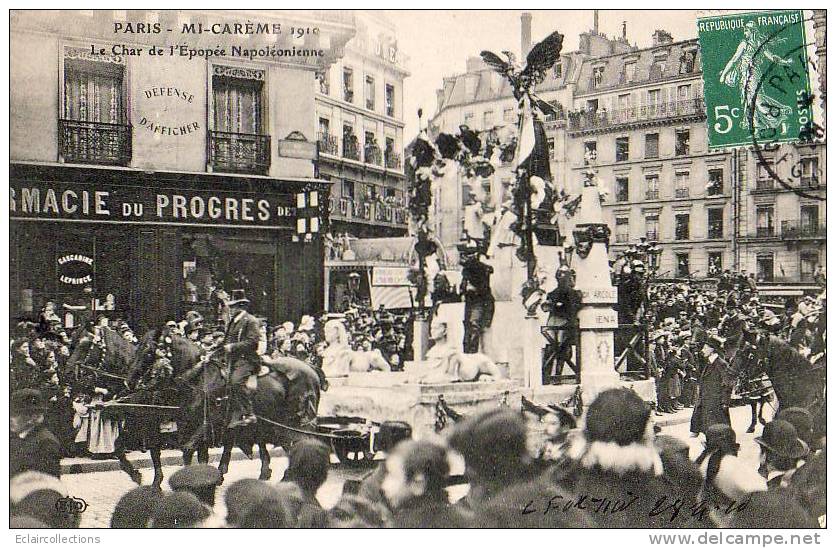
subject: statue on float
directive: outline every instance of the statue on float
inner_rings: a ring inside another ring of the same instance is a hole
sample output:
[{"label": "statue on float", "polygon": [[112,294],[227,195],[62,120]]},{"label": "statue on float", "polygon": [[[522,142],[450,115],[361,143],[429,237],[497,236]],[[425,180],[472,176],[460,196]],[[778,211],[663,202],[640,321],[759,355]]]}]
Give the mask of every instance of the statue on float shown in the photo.
[{"label": "statue on float", "polygon": [[505,378],[503,372],[487,355],[479,353],[465,353],[459,350],[456,345],[448,340],[448,333],[447,324],[440,320],[435,320],[432,325],[430,335],[433,345],[427,353],[425,360],[430,366],[419,376],[418,382],[424,384],[458,382],[491,381]]},{"label": "statue on float", "polygon": [[335,318],[326,322],[324,328],[325,346],[321,352],[323,372],[327,378],[346,377],[352,372],[387,371],[391,371],[391,367],[378,349],[364,350],[355,350],[351,347],[347,330],[343,321]]}]

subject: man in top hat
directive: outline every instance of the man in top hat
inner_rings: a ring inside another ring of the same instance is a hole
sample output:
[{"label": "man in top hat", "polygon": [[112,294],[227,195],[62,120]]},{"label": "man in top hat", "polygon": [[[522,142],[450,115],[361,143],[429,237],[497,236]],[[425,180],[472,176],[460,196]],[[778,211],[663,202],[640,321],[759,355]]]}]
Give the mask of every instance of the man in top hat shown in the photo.
[{"label": "man in top hat", "polygon": [[9,450],[10,468],[10,478],[20,473],[28,471],[37,471],[60,478],[60,460],[62,456],[62,450],[57,438],[46,427],[44,423],[47,406],[41,391],[31,388],[14,391],[10,399],[10,446]]},{"label": "man in top hat", "polygon": [[261,338],[261,322],[254,316],[247,311],[250,302],[244,295],[243,290],[234,290],[231,298],[227,303],[230,315],[230,320],[225,333],[222,349],[226,356],[232,372],[229,380],[230,386],[237,394],[241,402],[242,414],[239,418],[232,419],[229,426],[232,428],[251,424],[256,421],[249,392],[246,386],[246,382],[249,376],[258,372],[261,363],[258,353],[258,349]]},{"label": "man in top hat", "polygon": [[790,478],[798,466],[800,460],[807,456],[809,452],[809,448],[805,442],[799,438],[796,428],[788,421],[777,419],[765,425],[761,436],[754,439],[761,446],[761,454],[760,458],[762,475],[766,478],[769,491],[787,486]]},{"label": "man in top hat", "polygon": [[735,378],[731,372],[728,364],[719,353],[723,351],[724,341],[719,336],[709,335],[704,342],[701,353],[704,359],[704,365],[699,378],[699,394],[691,420],[691,429],[692,435],[707,432],[709,426],[719,423],[730,425],[729,405]]}]

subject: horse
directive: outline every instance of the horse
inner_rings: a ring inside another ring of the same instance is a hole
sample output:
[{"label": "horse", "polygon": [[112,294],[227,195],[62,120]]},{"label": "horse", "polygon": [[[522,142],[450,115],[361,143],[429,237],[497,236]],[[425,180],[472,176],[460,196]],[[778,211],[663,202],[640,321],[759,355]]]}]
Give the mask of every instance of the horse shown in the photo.
[{"label": "horse", "polygon": [[[202,356],[202,349],[186,338],[163,330],[151,330],[143,339],[130,378],[140,378],[163,357],[170,363],[169,378],[181,388],[175,390],[181,399],[178,426],[184,446],[184,464],[190,462],[194,444],[206,446],[218,431],[224,448],[218,468],[222,475],[227,474],[233,446],[237,445],[250,457],[252,445],[258,444],[261,467],[259,479],[266,480],[271,477],[270,456],[266,448],[268,443],[288,448],[295,437],[294,430],[302,431],[315,425],[320,395],[319,377],[313,367],[295,358],[262,358],[263,367],[258,376],[255,390],[252,397],[254,410],[258,418],[256,424],[243,428],[227,429],[233,400],[227,382],[229,371],[227,364],[212,353]],[[163,480],[159,462],[155,459],[155,482]],[[197,457],[203,460],[200,450]],[[184,386],[191,389],[183,392]]]},{"label": "horse", "polygon": [[803,355],[786,341],[776,336],[763,333],[758,333],[749,337],[749,343],[754,349],[755,359],[749,360],[747,373],[753,378],[765,372],[772,384],[779,408],[801,407],[808,410],[814,418],[814,431],[819,432],[826,426],[826,386],[823,369],[815,366]]},{"label": "horse", "polygon": [[[73,376],[79,384],[93,384],[107,389],[110,393],[117,394],[125,390],[128,370],[133,361],[136,350],[132,344],[124,339],[115,331],[106,327],[95,327],[91,330],[81,329],[73,335],[74,348],[65,365],[65,373]],[[127,459],[121,435],[116,439],[114,455],[119,459],[120,468],[128,474],[135,483],[141,484],[141,475]]]}]

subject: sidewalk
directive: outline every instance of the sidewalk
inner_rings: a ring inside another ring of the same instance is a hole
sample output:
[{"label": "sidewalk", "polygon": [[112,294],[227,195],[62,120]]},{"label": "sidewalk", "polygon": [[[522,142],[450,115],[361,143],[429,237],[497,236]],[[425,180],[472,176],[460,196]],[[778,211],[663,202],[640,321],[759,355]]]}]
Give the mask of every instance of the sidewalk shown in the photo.
[{"label": "sidewalk", "polygon": [[693,411],[693,407],[686,407],[674,413],[663,413],[662,416],[657,416],[654,411],[651,414],[651,418],[655,424],[661,427],[667,427],[686,423],[690,422]]},{"label": "sidewalk", "polygon": [[[67,458],[61,460],[61,474],[77,474],[120,470],[119,461],[114,458],[104,460],[100,460],[83,457]],[[127,455],[128,459],[136,469],[149,469],[153,468],[150,452],[131,451]],[[166,449],[161,452],[162,466],[182,465],[182,451],[173,449]],[[209,464],[219,463],[222,453],[222,448],[209,448]],[[247,460],[246,455],[236,447],[231,453],[231,461]],[[274,447],[268,451],[271,457],[284,457],[286,452],[280,447]],[[258,460],[260,455],[256,446],[253,452],[253,460]],[[197,464],[197,453],[192,461]]]}]

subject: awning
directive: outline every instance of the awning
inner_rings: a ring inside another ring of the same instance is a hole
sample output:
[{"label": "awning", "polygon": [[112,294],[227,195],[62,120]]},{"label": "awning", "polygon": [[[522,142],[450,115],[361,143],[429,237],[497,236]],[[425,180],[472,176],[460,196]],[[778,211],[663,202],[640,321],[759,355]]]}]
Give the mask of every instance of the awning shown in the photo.
[{"label": "awning", "polygon": [[404,286],[371,286],[371,302],[372,308],[376,309],[382,306],[384,309],[399,309],[412,307],[413,300],[410,294],[410,287]]}]

